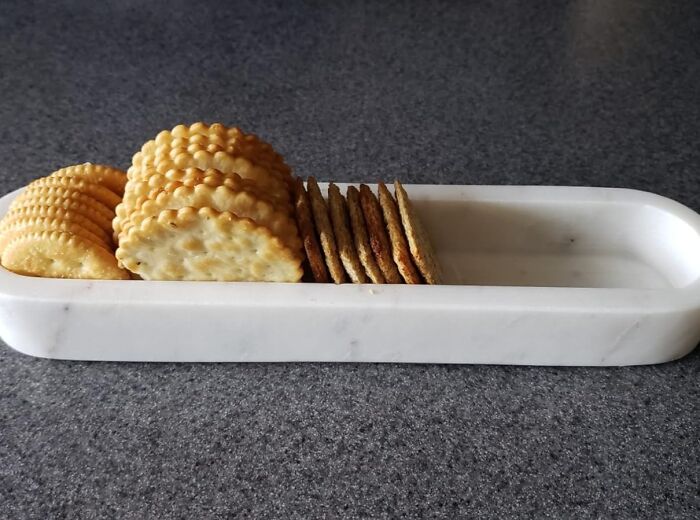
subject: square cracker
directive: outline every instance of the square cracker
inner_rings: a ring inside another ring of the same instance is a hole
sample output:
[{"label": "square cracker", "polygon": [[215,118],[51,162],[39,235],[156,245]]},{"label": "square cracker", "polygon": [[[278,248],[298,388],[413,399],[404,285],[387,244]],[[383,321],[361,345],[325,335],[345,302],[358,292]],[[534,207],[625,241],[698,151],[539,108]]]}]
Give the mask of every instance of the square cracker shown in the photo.
[{"label": "square cracker", "polygon": [[387,228],[391,245],[393,259],[406,283],[411,284],[420,284],[422,281],[418,272],[413,264],[404,233],[396,202],[384,183],[378,183],[379,201]]},{"label": "square cracker", "polygon": [[387,282],[391,284],[402,284],[403,280],[391,255],[391,244],[385,226],[380,205],[377,198],[367,185],[363,184],[360,187],[360,201],[369,234],[370,244],[376,260]]},{"label": "square cracker", "polygon": [[303,183],[302,179],[297,177],[294,183],[294,199],[295,213],[306,255],[314,280],[319,283],[328,283],[330,280],[325,264],[322,252],[317,238],[313,220],[309,198]]},{"label": "square cracker", "polygon": [[345,199],[336,185],[330,182],[328,193],[328,202],[339,253],[341,260],[346,271],[353,283],[367,283],[368,279],[357,252],[349,226],[348,210]]},{"label": "square cracker", "polygon": [[394,184],[400,214],[411,254],[419,270],[428,284],[443,284],[443,276],[434,250],[429,240],[428,236],[414,210],[407,193],[399,181],[397,179]]},{"label": "square cracker", "polygon": [[321,246],[325,256],[326,264],[333,280],[337,284],[345,283],[345,271],[339,255],[334,232],[330,220],[328,208],[314,177],[307,178],[307,188],[311,203],[315,226],[318,233]]},{"label": "square cracker", "polygon": [[359,192],[355,186],[349,186],[347,190],[347,201],[354,242],[360,261],[364,267],[367,274],[373,283],[378,284],[385,284],[385,279],[383,273],[377,264],[372,251],[365,221],[362,211]]}]

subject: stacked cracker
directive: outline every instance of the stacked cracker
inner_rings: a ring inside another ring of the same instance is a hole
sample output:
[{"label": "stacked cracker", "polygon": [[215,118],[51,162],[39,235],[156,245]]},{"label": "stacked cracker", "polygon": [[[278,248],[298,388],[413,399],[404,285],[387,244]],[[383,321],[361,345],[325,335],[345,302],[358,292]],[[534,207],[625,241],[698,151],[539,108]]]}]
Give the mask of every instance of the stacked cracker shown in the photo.
[{"label": "stacked cracker", "polygon": [[347,188],[347,200],[336,185],[329,183],[327,204],[314,177],[309,177],[305,188],[301,179],[297,179],[294,188],[295,210],[311,274],[315,282],[334,282],[338,284],[346,282],[348,277],[352,283],[399,284],[442,283],[442,277],[437,258],[404,188],[399,181],[395,181],[396,200],[382,182],[378,186],[378,198],[367,185],[361,184],[359,191],[353,185]]},{"label": "stacked cracker", "polygon": [[194,280],[295,282],[301,280],[303,252],[291,203],[292,180],[289,168],[269,144],[236,128],[197,123],[190,126],[179,125],[147,142],[133,158],[122,202],[117,208],[113,224],[119,262],[141,278],[153,280]]},{"label": "stacked cracker", "polygon": [[120,202],[126,182],[126,173],[108,166],[87,163],[63,168],[46,177],[34,181],[14,200],[7,213],[0,223],[0,261],[4,267],[17,273],[31,276],[96,279],[129,279],[129,273],[118,266],[113,251],[111,222],[115,215],[115,206]]}]

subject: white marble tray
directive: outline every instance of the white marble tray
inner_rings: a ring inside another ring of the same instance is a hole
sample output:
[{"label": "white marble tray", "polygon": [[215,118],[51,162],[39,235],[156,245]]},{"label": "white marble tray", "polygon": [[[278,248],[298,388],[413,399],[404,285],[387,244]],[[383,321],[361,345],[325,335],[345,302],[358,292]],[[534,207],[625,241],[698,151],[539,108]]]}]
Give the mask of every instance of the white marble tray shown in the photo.
[{"label": "white marble tray", "polygon": [[[0,335],[10,347],[29,355],[60,359],[134,361],[311,361],[568,365],[622,365],[659,363],[685,356],[700,342],[700,216],[682,205],[656,195],[631,190],[563,187],[443,186],[406,186],[434,241],[450,285],[438,286],[112,281],[40,279],[15,275],[0,268]],[[4,214],[15,192],[0,200],[0,214]]]}]

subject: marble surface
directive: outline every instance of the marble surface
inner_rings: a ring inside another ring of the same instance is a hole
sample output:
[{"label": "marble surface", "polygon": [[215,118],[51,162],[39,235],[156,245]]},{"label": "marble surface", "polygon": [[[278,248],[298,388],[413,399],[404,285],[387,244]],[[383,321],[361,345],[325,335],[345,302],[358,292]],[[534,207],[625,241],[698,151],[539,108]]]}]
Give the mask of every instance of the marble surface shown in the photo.
[{"label": "marble surface", "polygon": [[[700,210],[700,105],[697,100],[700,11],[696,2],[581,1],[534,3],[337,2],[331,7],[298,2],[214,4],[181,2],[7,2],[0,13],[1,187],[5,193],[59,166],[88,160],[126,166],[140,142],[180,121],[219,120],[253,130],[275,143],[298,173],[343,182],[398,177],[407,182],[498,184],[559,184],[630,187],[657,192]],[[666,365],[615,369],[325,364],[138,364],[55,362],[25,357],[3,345],[0,358],[0,518],[392,518],[459,517],[696,518],[699,514],[700,353]]]}]

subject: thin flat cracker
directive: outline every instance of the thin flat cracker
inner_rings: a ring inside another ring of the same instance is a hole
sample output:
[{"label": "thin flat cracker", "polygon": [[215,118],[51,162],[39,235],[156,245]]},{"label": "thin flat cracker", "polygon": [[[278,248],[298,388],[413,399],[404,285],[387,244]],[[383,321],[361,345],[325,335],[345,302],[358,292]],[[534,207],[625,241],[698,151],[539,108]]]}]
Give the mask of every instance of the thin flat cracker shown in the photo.
[{"label": "thin flat cracker", "polygon": [[120,235],[120,240],[132,226],[137,226],[146,219],[165,210],[177,210],[184,207],[203,208],[208,207],[221,212],[228,211],[241,218],[249,218],[258,225],[266,227],[288,247],[293,251],[300,253],[302,246],[295,220],[284,213],[277,210],[274,206],[267,202],[259,199],[250,193],[243,191],[235,191],[225,186],[212,187],[203,184],[192,187],[180,185],[171,191],[159,190],[143,198],[126,222],[122,222],[122,231]]},{"label": "thin flat cracker", "polygon": [[0,258],[7,244],[19,235],[33,232],[50,231],[60,231],[67,232],[93,242],[109,251],[111,246],[102,240],[102,238],[89,231],[76,223],[52,218],[30,218],[17,219],[2,228],[0,232]]},{"label": "thin flat cracker", "polygon": [[[81,207],[76,203],[72,209],[66,209],[54,205],[34,206],[30,206],[16,209],[8,212],[0,223],[0,232],[8,226],[10,226],[17,220],[31,218],[47,218],[70,222],[79,225],[86,230],[99,237],[105,243],[112,247],[112,243],[111,236],[93,220],[94,216],[87,207]],[[85,217],[85,212],[89,215]]]},{"label": "thin flat cracker", "polygon": [[2,256],[2,264],[5,268],[18,274],[42,277],[90,279],[129,279],[128,272],[118,267],[116,259],[113,254],[97,244],[78,236],[62,231],[44,231],[23,234],[10,242],[6,247]]},{"label": "thin flat cracker", "polygon": [[348,208],[355,246],[357,250],[360,261],[364,267],[367,274],[373,283],[378,284],[382,284],[386,283],[384,276],[374,257],[371,247],[365,221],[362,210],[359,191],[353,186],[349,186],[347,190],[347,198]]},{"label": "thin flat cracker", "polygon": [[349,220],[346,202],[338,187],[331,182],[328,189],[328,203],[332,222],[338,248],[339,254],[345,270],[353,283],[367,283],[368,279],[364,269],[361,263],[354,243],[352,234],[349,228]]},{"label": "thin flat cracker", "polygon": [[404,282],[392,258],[391,251],[391,245],[386,231],[380,206],[376,197],[367,185],[363,184],[360,187],[360,201],[368,231],[370,244],[376,260],[388,284],[399,284]]},{"label": "thin flat cracker", "polygon": [[97,164],[87,163],[75,165],[62,168],[52,173],[51,177],[68,177],[83,178],[107,188],[119,196],[123,195],[125,187],[127,181],[126,172],[110,166]]},{"label": "thin flat cracker", "polygon": [[416,265],[428,284],[443,284],[443,279],[442,272],[435,253],[428,236],[414,210],[407,193],[399,181],[397,179],[394,184],[399,210],[409,247],[411,253]]},{"label": "thin flat cracker", "polygon": [[335,235],[330,220],[328,208],[314,177],[307,178],[307,186],[316,229],[318,233],[321,246],[324,253],[326,264],[333,280],[337,284],[345,283],[345,272],[341,261],[338,252]]},{"label": "thin flat cracker", "polygon": [[384,183],[378,183],[379,201],[389,235],[393,259],[399,271],[406,283],[411,284],[420,284],[421,280],[420,276],[413,264],[402,226],[398,208],[394,199]]},{"label": "thin flat cracker", "polygon": [[27,186],[27,191],[37,188],[41,188],[45,187],[52,188],[62,188],[73,189],[90,196],[106,206],[113,211],[117,204],[121,203],[121,197],[111,190],[101,185],[80,177],[59,177],[49,176],[34,181]]},{"label": "thin flat cracker", "polygon": [[301,259],[263,226],[259,226],[248,219],[238,217],[228,212],[219,212],[209,208],[196,209],[189,207],[178,210],[166,210],[141,222],[139,226],[131,228],[117,250],[116,256],[125,267],[145,280],[248,281],[297,282],[302,277]]},{"label": "thin flat cracker", "polygon": [[314,279],[318,283],[328,283],[330,280],[316,233],[309,198],[303,183],[302,179],[297,177],[294,186],[294,197],[295,213],[308,263]]}]

